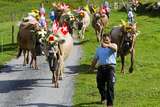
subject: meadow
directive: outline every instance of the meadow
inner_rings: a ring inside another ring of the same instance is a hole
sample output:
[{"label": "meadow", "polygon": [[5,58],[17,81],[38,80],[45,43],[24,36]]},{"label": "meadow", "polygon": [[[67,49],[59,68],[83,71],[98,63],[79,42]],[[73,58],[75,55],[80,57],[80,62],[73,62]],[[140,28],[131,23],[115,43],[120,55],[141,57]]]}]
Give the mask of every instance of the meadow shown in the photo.
[{"label": "meadow", "polygon": [[[159,69],[160,71],[159,63],[160,65],[160,59],[159,55],[160,51],[160,27],[159,20],[160,22],[159,16],[155,17],[151,15],[145,15],[137,14],[136,17],[137,24],[138,26],[138,30],[140,31],[140,35],[138,36],[136,40],[135,53],[135,58],[134,71],[131,75],[128,71],[130,63],[130,56],[128,55],[126,59],[125,66],[125,68],[126,74],[124,75],[120,73],[120,58],[117,58],[116,74],[115,95],[115,107],[160,107],[160,87],[159,83],[160,79],[160,74]],[[91,63],[91,61],[95,53],[96,47],[98,47],[93,29],[89,28],[93,30],[86,31],[86,37],[89,41],[82,45],[83,49],[83,54],[81,62],[81,65],[79,66],[80,72],[81,70],[80,75],[78,75],[76,79],[74,101],[74,107],[102,107],[104,106],[99,103],[100,101],[100,95],[98,94],[98,90],[96,87],[96,73],[94,72],[90,73],[88,70]],[[122,22],[119,21],[122,19],[126,20],[127,16],[127,12],[112,11],[108,26],[106,28],[106,32],[109,32],[113,26],[118,25]]]},{"label": "meadow", "polygon": [[[18,23],[23,17],[27,16],[27,13],[31,11],[33,9],[39,9],[41,1],[42,2],[46,3],[45,4],[47,14],[52,8],[52,7],[51,3],[55,2],[59,2],[59,0],[49,0],[46,2],[47,0],[0,0],[0,17],[1,15],[0,22],[0,58],[0,67],[1,67],[8,61],[16,56],[17,52],[17,44],[16,46],[17,41],[16,36],[17,38],[18,27]],[[69,4],[73,8],[75,8],[81,5],[85,5],[85,1],[81,0],[76,0],[76,3],[75,0],[62,0],[60,1],[64,1]],[[14,26],[14,37],[12,41],[12,38],[12,26]],[[98,3],[101,1],[96,1],[93,3]],[[47,18],[48,18],[48,14],[47,15],[46,14]],[[95,0],[91,0],[91,2],[93,1]],[[12,42],[13,40],[14,42],[14,43]]]},{"label": "meadow", "polygon": [[[160,51],[160,26],[159,21],[160,21],[159,17],[154,16],[146,14],[136,14],[136,19],[139,32],[140,30],[140,35],[137,37],[135,51],[136,49],[135,59],[134,72],[131,74],[128,73],[128,69],[130,64],[130,56],[127,56],[125,66],[126,75],[122,75],[120,72],[120,67],[121,67],[119,58],[117,58],[116,74],[115,95],[115,107],[160,107],[160,87],[159,83],[160,79],[160,73],[159,71],[160,59],[159,55]],[[0,0],[0,33],[0,67],[12,58],[14,58],[17,53],[16,37],[18,29],[17,22],[24,16],[33,8],[39,8],[39,3],[43,0]],[[83,55],[80,61],[80,65],[78,67],[77,65],[79,74],[75,80],[75,88],[73,100],[74,107],[103,107],[103,105],[99,104],[100,98],[98,91],[96,87],[96,82],[95,80],[96,76],[96,72],[89,73],[88,70],[92,59],[95,53],[96,47],[98,47],[98,43],[97,43],[95,34],[92,27],[90,26],[85,34],[85,41],[81,46],[83,50]],[[106,27],[105,31],[109,32],[113,26],[121,24],[121,19],[127,20],[127,15],[126,11],[118,11],[112,10],[108,26]],[[68,3],[69,3],[74,7],[85,4],[85,0],[69,0],[63,0]],[[12,44],[11,29],[12,25],[16,26],[15,27],[14,38],[14,44]],[[50,9],[50,3],[56,0],[47,0],[50,2],[45,4],[48,12]],[[99,4],[101,0],[96,0],[95,3]],[[146,0],[142,0],[146,2]]]}]

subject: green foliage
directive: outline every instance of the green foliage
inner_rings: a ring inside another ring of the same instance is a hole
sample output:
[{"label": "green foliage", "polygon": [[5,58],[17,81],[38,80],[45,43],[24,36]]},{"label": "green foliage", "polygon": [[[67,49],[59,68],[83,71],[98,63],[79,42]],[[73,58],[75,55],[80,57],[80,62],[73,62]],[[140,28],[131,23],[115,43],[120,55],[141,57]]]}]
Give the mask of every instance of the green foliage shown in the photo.
[{"label": "green foliage", "polygon": [[[16,40],[18,29],[18,24],[21,19],[26,16],[27,16],[27,13],[31,11],[33,9],[39,9],[40,5],[41,2],[45,2],[44,3],[45,8],[48,14],[51,9],[52,7],[51,3],[56,2],[63,2],[67,3],[73,8],[75,8],[79,6],[84,5],[86,4],[85,0],[48,0],[48,3],[47,0],[0,0],[0,17],[1,15],[0,22],[0,57],[0,65],[5,63],[7,60],[11,59],[12,56],[15,56],[16,53],[16,49],[14,47],[12,50],[3,52],[1,51],[4,51],[5,45],[11,44],[12,42],[12,27],[13,25],[15,29],[14,32],[14,41],[16,44]],[[48,19],[48,15],[47,13],[46,16]],[[15,54],[11,54],[11,53],[15,53]],[[92,1],[94,0],[90,0]]]}]

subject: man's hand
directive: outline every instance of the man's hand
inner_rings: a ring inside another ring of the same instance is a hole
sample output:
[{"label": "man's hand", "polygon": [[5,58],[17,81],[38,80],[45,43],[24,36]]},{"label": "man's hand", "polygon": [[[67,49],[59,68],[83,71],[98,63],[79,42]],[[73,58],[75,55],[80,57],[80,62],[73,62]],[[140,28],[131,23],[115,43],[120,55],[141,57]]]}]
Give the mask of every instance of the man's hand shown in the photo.
[{"label": "man's hand", "polygon": [[93,72],[96,64],[97,63],[97,59],[95,58],[93,58],[92,62],[89,69],[89,72]]}]

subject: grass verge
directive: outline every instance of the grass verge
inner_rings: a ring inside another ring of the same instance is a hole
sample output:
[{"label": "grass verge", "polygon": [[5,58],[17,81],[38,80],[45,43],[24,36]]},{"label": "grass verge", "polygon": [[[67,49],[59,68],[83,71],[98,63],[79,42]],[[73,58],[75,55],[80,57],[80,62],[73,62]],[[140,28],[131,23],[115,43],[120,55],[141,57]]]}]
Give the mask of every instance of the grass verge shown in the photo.
[{"label": "grass verge", "polygon": [[[135,60],[134,71],[131,75],[127,72],[129,67],[130,62],[130,58],[131,57],[127,56],[125,64],[125,68],[126,74],[124,75],[123,76],[120,72],[120,60],[118,57],[117,60],[116,73],[115,96],[115,107],[159,107],[160,105],[160,84],[159,86],[160,76],[159,68],[160,60],[159,54],[160,52],[160,43],[159,45],[160,36],[159,31],[160,33],[160,26],[158,25],[159,19],[158,17],[152,17],[140,15],[138,15],[137,18],[138,29],[139,29],[141,33],[140,34],[137,38],[135,50],[136,50]],[[85,37],[90,40],[82,45],[83,49],[83,53],[84,53],[81,60],[80,71],[79,69],[80,73],[76,78],[75,89],[75,93],[73,98],[74,102],[74,107],[103,107],[103,105],[99,104],[100,98],[98,91],[96,87],[96,73],[88,73],[88,69],[95,52],[96,47],[98,46],[96,41],[95,34],[92,28],[89,29],[92,29],[87,32]],[[110,25],[106,28],[106,32],[110,30],[112,26],[120,24],[120,19],[126,19],[127,14],[123,12],[112,11],[109,24]]]}]

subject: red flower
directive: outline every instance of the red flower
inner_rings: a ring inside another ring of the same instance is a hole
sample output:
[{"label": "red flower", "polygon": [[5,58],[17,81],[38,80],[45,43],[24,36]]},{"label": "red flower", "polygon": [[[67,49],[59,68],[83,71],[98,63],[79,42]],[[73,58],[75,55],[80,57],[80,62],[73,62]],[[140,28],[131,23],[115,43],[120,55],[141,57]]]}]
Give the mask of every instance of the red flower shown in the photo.
[{"label": "red flower", "polygon": [[52,35],[49,37],[49,41],[54,41],[54,35]]},{"label": "red flower", "polygon": [[62,27],[61,28],[61,32],[62,32],[64,36],[69,32],[68,29],[67,23],[64,23]]}]

